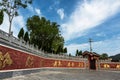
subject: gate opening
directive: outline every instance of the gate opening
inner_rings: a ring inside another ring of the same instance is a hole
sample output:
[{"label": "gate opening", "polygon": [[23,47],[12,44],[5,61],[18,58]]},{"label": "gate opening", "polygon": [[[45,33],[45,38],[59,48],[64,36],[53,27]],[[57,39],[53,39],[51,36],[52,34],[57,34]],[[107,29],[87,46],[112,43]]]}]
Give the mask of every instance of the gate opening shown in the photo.
[{"label": "gate opening", "polygon": [[99,58],[99,55],[91,52],[86,51],[83,53],[83,57],[84,57],[88,58],[89,64],[89,69],[91,69],[96,70],[97,66],[96,68],[96,62]]},{"label": "gate opening", "polygon": [[96,59],[92,59],[94,60],[90,60],[90,69],[96,70]]}]

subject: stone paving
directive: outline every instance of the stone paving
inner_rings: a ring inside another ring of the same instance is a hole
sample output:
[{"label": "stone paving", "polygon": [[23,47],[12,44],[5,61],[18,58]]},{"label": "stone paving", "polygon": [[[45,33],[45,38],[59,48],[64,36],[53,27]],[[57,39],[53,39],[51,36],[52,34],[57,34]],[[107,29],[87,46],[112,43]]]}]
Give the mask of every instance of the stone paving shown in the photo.
[{"label": "stone paving", "polygon": [[66,69],[64,70],[48,70],[42,71],[35,73],[33,73],[25,75],[18,76],[10,78],[4,79],[2,80],[120,80],[120,71],[101,71],[87,70],[72,69]]}]

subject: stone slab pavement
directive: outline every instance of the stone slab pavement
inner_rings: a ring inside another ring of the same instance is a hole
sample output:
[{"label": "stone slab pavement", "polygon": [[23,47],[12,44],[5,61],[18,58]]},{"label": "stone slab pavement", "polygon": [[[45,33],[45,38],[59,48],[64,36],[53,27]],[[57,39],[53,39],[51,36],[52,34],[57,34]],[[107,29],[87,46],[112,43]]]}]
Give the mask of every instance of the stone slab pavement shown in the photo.
[{"label": "stone slab pavement", "polygon": [[1,79],[4,80],[120,80],[120,71],[102,71],[88,70],[72,69],[61,69],[59,70],[46,70],[34,73],[24,75],[16,76],[11,78]]}]

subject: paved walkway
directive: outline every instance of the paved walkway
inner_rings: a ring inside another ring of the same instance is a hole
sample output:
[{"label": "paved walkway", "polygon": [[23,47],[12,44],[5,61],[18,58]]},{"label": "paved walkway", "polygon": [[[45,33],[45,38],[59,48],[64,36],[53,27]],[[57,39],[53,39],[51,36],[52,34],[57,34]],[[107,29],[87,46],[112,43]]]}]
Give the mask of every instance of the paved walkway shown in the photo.
[{"label": "paved walkway", "polygon": [[73,70],[67,69],[69,70],[48,70],[42,71],[35,73],[28,74],[26,75],[18,76],[10,78],[4,79],[2,80],[120,80],[120,71],[95,71],[81,70],[77,69]]}]

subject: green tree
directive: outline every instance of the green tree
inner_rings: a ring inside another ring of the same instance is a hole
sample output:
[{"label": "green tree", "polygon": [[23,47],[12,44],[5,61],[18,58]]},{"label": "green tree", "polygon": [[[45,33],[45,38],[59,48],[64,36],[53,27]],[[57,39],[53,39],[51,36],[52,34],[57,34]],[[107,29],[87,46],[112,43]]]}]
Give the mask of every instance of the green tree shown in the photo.
[{"label": "green tree", "polygon": [[25,42],[29,42],[29,35],[27,31],[24,36],[24,40]]},{"label": "green tree", "polygon": [[32,0],[2,0],[0,3],[0,5],[3,11],[7,13],[8,15],[10,25],[9,26],[9,34],[11,34],[11,27],[13,19],[15,16],[18,16],[18,9],[21,8],[26,8],[27,6],[27,4],[31,4],[32,2]]},{"label": "green tree", "polygon": [[82,50],[80,50],[78,56],[81,56],[82,54]]},{"label": "green tree", "polygon": [[18,37],[19,39],[23,39],[24,37],[24,29],[22,27],[19,32]]},{"label": "green tree", "polygon": [[2,24],[4,15],[3,14],[3,10],[0,10],[0,26]]},{"label": "green tree", "polygon": [[67,48],[65,46],[64,51],[64,53],[67,53]]},{"label": "green tree", "polygon": [[76,55],[77,56],[81,56],[82,54],[82,50],[79,51],[77,48],[75,56]]},{"label": "green tree", "polygon": [[30,34],[30,43],[36,45],[43,50],[48,52],[61,53],[59,52],[63,51],[64,42],[64,38],[60,35],[59,26],[56,22],[50,22],[49,20],[45,20],[47,19],[43,17],[40,18],[39,16],[35,15],[27,19],[27,23],[26,25],[28,30]]},{"label": "green tree", "polygon": [[63,52],[62,47],[60,44],[56,52],[56,54],[61,54],[59,53]]},{"label": "green tree", "polygon": [[77,48],[76,52],[76,56],[78,56],[79,52]]},{"label": "green tree", "polygon": [[57,54],[61,53],[59,52],[64,53],[63,46],[64,48],[64,38],[58,35],[53,39],[52,44],[52,48],[54,49],[54,53]]},{"label": "green tree", "polygon": [[100,59],[108,59],[108,54],[106,53],[104,53],[100,55]]}]

